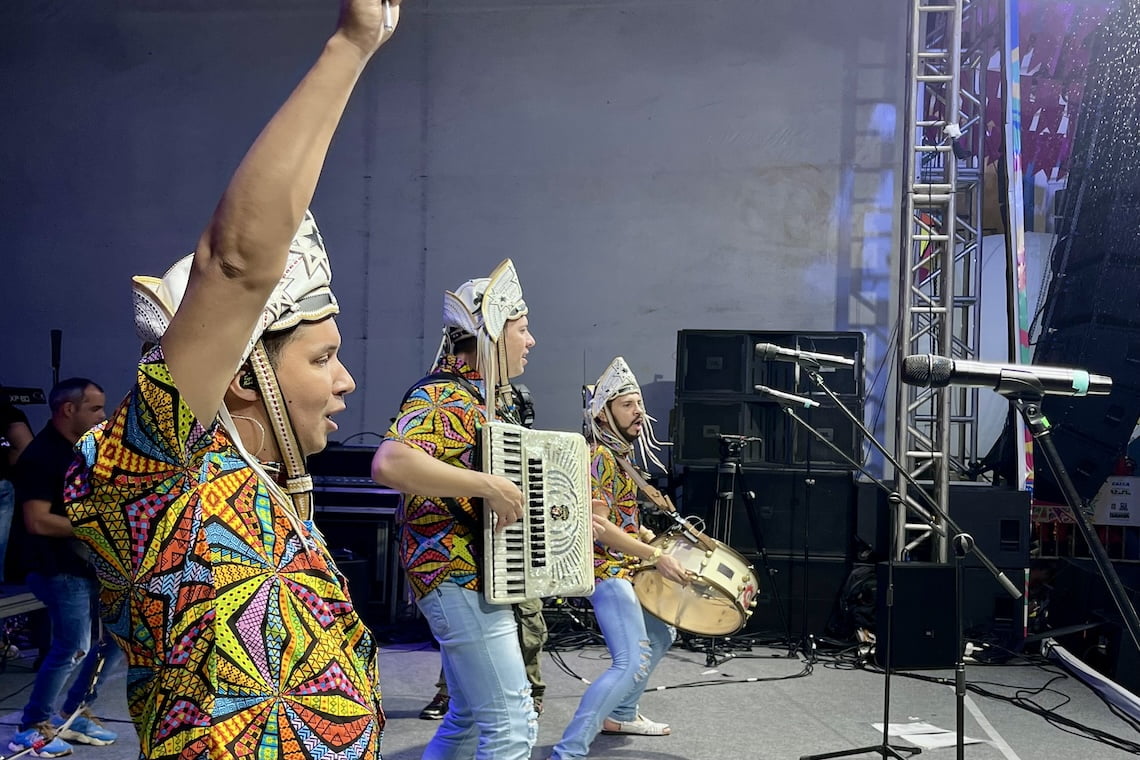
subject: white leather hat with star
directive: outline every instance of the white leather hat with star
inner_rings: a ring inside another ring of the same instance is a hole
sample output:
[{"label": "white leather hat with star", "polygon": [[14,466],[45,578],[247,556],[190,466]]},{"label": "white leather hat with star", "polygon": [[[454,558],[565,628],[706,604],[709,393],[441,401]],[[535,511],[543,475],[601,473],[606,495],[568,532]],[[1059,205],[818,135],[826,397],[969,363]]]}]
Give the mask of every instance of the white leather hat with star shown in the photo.
[{"label": "white leather hat with star", "polygon": [[[239,365],[245,362],[254,346],[264,333],[288,329],[302,322],[318,321],[339,312],[339,307],[331,288],[331,268],[321,235],[311,212],[307,211],[292,241],[284,270],[253,330]],[[159,343],[184,295],[193,261],[193,253],[178,260],[161,278],[138,276],[132,278],[133,297],[136,331],[140,339],[148,343]]]}]

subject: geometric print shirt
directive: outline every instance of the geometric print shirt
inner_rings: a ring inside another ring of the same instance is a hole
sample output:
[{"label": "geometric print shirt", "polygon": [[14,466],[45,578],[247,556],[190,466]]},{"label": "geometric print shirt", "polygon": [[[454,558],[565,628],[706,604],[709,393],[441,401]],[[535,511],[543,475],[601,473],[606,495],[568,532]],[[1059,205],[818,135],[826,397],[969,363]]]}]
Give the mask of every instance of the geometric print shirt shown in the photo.
[{"label": "geometric print shirt", "polygon": [[[640,530],[640,514],[637,499],[637,485],[618,463],[616,454],[605,445],[595,442],[591,446],[591,478],[592,500],[605,502],[609,509],[608,520],[636,538]],[[632,578],[631,568],[640,562],[639,557],[627,556],[595,540],[594,547],[594,573],[596,582],[612,578]]]},{"label": "geometric print shirt", "polygon": [[217,420],[206,429],[195,419],[174,384],[159,347],[139,363],[136,386],[107,421],[80,440],[81,459],[68,474],[68,512],[77,536],[90,547],[101,583],[104,621],[128,660],[128,702],[144,758],[303,760],[311,758],[379,758],[384,723],[374,640],[354,609],[345,584],[320,536],[304,525],[299,536],[280,497],[243,460]]},{"label": "geometric print shirt", "polygon": [[[399,555],[412,591],[418,600],[447,581],[473,591],[480,591],[478,538],[466,525],[455,519],[446,502],[430,495],[404,494],[395,519],[399,527]],[[407,396],[385,437],[385,441],[401,441],[451,465],[468,469],[474,469],[479,438],[485,419],[481,402],[462,384],[454,380],[442,379],[419,386]],[[483,383],[477,372],[453,355],[444,355],[431,374],[442,372],[463,376],[482,394]],[[480,499],[457,497],[449,500],[470,517],[471,524],[482,523],[482,504]]]}]

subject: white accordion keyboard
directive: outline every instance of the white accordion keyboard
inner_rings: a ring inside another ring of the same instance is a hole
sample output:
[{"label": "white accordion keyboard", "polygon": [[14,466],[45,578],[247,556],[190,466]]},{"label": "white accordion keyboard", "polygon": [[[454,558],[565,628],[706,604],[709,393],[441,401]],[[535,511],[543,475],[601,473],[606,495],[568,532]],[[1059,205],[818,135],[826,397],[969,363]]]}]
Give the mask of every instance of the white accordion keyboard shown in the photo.
[{"label": "white accordion keyboard", "polygon": [[509,479],[521,489],[524,501],[523,519],[498,532],[493,530],[494,514],[485,507],[484,531],[483,586],[485,599],[492,604],[505,604],[552,596],[588,596],[594,589],[589,450],[583,435],[567,432],[537,431],[504,422],[487,422],[482,429],[483,471]]}]

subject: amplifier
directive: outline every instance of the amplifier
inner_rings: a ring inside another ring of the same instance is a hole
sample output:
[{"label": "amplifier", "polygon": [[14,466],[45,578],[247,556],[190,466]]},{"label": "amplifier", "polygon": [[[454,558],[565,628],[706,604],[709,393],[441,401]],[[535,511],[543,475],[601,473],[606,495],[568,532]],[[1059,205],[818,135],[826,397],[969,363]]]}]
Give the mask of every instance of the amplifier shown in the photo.
[{"label": "amplifier", "polygon": [[394,623],[401,594],[402,576],[397,555],[395,518],[401,494],[393,490],[376,486],[369,488],[323,485],[314,487],[315,522],[339,568],[346,578],[354,605],[363,620],[374,632]]},{"label": "amplifier", "polygon": [[323,479],[340,479],[345,483],[369,487],[375,485],[371,478],[371,461],[378,445],[348,445],[331,443],[324,450],[309,457],[307,461],[309,473],[313,476],[315,484]]}]

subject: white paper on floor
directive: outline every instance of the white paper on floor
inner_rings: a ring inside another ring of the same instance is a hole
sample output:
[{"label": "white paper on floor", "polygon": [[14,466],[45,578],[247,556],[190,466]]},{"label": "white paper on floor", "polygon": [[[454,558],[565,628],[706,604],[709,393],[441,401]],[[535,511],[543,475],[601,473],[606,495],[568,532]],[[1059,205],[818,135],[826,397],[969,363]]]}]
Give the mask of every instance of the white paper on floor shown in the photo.
[{"label": "white paper on floor", "polygon": [[[946,730],[925,722],[913,722],[909,723],[892,723],[888,725],[888,735],[898,737],[923,749],[935,749],[956,746],[956,732],[952,730]],[[964,737],[963,744],[979,743],[983,740],[968,737]],[[873,723],[874,728],[881,734],[883,723]]]}]

